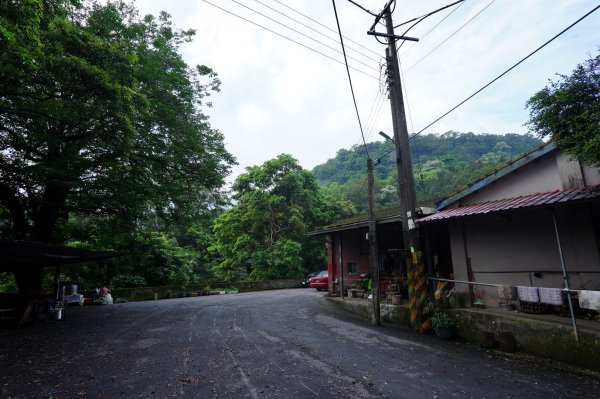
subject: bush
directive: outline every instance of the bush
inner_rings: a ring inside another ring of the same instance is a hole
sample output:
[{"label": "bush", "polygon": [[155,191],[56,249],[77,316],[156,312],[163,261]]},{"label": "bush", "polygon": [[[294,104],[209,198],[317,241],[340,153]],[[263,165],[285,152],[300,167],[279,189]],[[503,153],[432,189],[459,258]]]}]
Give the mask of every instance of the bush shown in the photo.
[{"label": "bush", "polygon": [[131,275],[119,274],[112,278],[110,285],[113,288],[123,288],[142,287],[147,286],[146,280],[142,276],[136,275]]}]

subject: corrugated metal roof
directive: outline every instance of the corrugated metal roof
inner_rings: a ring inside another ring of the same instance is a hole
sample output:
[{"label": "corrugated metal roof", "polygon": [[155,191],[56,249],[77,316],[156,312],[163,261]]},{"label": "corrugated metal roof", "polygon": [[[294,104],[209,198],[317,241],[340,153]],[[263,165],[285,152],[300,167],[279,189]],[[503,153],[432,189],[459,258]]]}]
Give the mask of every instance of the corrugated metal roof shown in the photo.
[{"label": "corrugated metal roof", "polygon": [[421,223],[448,219],[474,215],[479,215],[515,209],[527,208],[544,205],[549,205],[591,199],[596,198],[600,198],[600,185],[595,186],[580,187],[564,191],[557,190],[549,192],[533,194],[481,203],[477,204],[464,206],[440,212],[418,220],[417,222]]},{"label": "corrugated metal roof", "polygon": [[[318,235],[336,231],[346,230],[355,228],[368,226],[369,220],[368,213],[363,213],[353,217],[345,219],[329,225],[320,228],[309,234],[310,235]],[[388,207],[390,208],[376,209],[376,218],[377,224],[385,223],[388,222],[401,221],[401,214],[400,207]]]}]

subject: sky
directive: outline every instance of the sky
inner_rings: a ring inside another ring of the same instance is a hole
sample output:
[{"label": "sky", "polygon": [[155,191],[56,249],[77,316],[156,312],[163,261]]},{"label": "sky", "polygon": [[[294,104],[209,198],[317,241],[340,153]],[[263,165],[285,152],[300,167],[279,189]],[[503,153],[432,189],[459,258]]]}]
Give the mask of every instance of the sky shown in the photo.
[{"label": "sky", "polygon": [[[383,131],[392,136],[391,112],[380,67],[386,46],[367,34],[374,21],[373,16],[346,0],[335,1],[350,67],[350,74],[361,124],[357,116],[337,30],[332,0],[137,0],[135,4],[142,15],[168,11],[176,28],[197,30],[195,39],[179,49],[188,65],[207,65],[217,72],[222,83],[220,92],[211,96],[213,107],[204,109],[212,126],[224,134],[226,147],[239,161],[226,181],[231,182],[249,166],[258,165],[283,153],[291,154],[307,170],[334,157],[338,150],[362,144],[361,128],[367,142],[384,140],[376,133]],[[424,19],[406,35],[419,38],[419,42],[405,42],[399,50],[409,133],[419,131],[598,5],[598,0],[468,0]],[[600,13],[599,9],[499,80],[424,132],[440,134],[449,131],[502,134],[507,133],[527,133],[528,111],[525,106],[528,99],[560,74],[568,75],[577,65],[598,54],[600,42]],[[450,4],[455,0],[398,0],[392,16],[396,25]],[[372,13],[380,13],[386,0],[355,0]],[[379,25],[375,30],[383,32],[385,27]],[[396,33],[404,33],[401,26]]]}]

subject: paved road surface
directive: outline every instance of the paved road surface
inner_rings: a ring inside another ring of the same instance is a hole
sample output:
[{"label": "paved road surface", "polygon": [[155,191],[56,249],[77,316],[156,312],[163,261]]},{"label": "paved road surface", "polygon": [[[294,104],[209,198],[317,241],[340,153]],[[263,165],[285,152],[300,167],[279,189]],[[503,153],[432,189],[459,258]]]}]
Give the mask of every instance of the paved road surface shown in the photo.
[{"label": "paved road surface", "polygon": [[310,288],[229,295],[177,299],[69,309],[65,321],[15,330],[0,330],[0,398],[7,398],[314,398],[600,398],[600,379],[593,375],[547,367],[534,359],[509,356],[454,342],[441,341],[434,336],[422,335],[401,328],[375,327],[338,307]]}]

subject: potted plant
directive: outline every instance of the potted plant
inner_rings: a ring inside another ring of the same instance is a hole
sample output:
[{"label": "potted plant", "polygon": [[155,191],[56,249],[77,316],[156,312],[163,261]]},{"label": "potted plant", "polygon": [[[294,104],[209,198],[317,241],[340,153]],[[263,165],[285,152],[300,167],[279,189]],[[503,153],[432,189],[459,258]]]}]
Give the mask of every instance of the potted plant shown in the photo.
[{"label": "potted plant", "polygon": [[454,336],[458,321],[455,315],[449,312],[439,303],[432,301],[425,307],[427,311],[430,315],[431,325],[437,336],[443,339],[450,339]]}]

